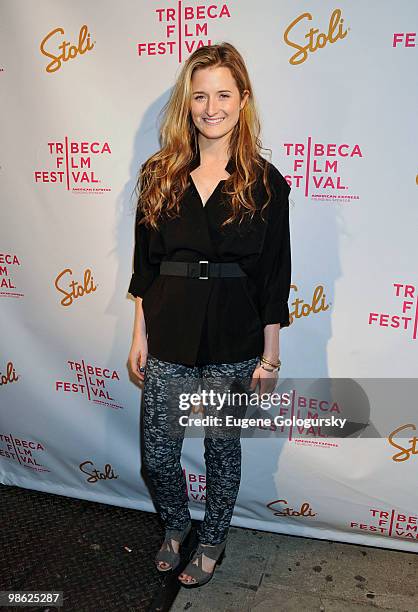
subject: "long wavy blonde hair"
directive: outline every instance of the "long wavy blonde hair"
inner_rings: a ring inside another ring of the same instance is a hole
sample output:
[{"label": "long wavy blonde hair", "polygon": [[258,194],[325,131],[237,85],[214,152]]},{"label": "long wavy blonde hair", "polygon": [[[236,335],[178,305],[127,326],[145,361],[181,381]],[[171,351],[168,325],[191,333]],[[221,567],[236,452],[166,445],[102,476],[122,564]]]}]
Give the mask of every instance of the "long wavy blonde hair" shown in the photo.
[{"label": "long wavy blonde hair", "polygon": [[188,186],[189,166],[198,148],[198,132],[191,118],[192,77],[195,70],[204,68],[221,66],[229,68],[236,83],[242,100],[244,90],[248,90],[249,94],[247,101],[240,113],[238,121],[233,130],[229,143],[229,150],[236,169],[226,180],[221,191],[230,197],[231,214],[221,226],[237,221],[241,223],[245,215],[253,216],[257,208],[253,196],[253,188],[261,172],[268,197],[262,209],[267,205],[271,197],[271,192],[267,178],[267,164],[261,155],[262,145],[259,137],[260,131],[260,123],[253,95],[253,91],[243,58],[233,45],[225,43],[203,46],[198,49],[185,61],[168,101],[162,110],[163,117],[160,129],[161,150],[154,154],[141,166],[135,188],[137,196],[137,206],[141,209],[140,221],[158,230],[158,220],[164,214],[168,219],[180,215],[181,199]]}]

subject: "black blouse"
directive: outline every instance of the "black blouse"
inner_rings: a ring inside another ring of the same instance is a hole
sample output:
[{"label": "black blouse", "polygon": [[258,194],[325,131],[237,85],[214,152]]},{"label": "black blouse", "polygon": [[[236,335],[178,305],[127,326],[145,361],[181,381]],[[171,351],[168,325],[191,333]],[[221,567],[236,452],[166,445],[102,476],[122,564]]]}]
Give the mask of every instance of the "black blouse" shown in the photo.
[{"label": "black blouse", "polygon": [[[258,210],[252,220],[246,219],[239,227],[237,222],[220,229],[221,224],[230,214],[222,189],[225,179],[219,182],[204,206],[192,178],[181,202],[181,216],[175,219],[159,221],[159,231],[137,224],[142,214],[138,209],[136,216],[133,272],[128,291],[135,297],[141,297],[147,333],[149,354],[161,360],[193,366],[205,363],[233,363],[261,355],[264,348],[264,325],[278,322],[282,328],[290,325],[288,302],[291,278],[291,258],[288,199],[290,186],[276,167],[266,160],[272,197],[263,214],[266,221],[262,220],[259,210],[268,198],[261,175],[257,181],[254,195]],[[186,261],[237,262],[248,276],[204,279],[158,274],[161,260]],[[200,153],[198,148],[189,169],[189,173],[200,165]],[[235,170],[235,162],[230,158],[225,170],[230,174]]]}]

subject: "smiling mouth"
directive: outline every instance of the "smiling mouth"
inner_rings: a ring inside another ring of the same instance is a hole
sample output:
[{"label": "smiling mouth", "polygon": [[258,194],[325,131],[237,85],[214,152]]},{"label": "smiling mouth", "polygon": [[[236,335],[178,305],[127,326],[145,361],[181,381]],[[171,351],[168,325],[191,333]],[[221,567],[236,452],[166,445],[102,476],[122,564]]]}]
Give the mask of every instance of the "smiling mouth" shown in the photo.
[{"label": "smiling mouth", "polygon": [[203,120],[209,125],[216,125],[220,123],[224,120],[224,117],[215,119],[210,119],[204,118]]}]

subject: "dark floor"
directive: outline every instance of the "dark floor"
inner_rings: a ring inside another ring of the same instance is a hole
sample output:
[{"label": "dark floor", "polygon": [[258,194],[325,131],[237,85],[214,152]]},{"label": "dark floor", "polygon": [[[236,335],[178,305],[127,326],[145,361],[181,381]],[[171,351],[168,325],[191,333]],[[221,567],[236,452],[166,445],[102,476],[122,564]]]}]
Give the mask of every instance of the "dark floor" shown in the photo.
[{"label": "dark floor", "polygon": [[[177,580],[168,580],[154,568],[153,559],[162,542],[164,531],[156,514],[56,495],[10,486],[0,485],[1,504],[0,569],[0,590],[52,591],[63,590],[64,601],[63,610],[71,612],[96,612],[168,610],[181,587]],[[60,610],[48,606],[38,607],[25,607],[24,610]],[[16,606],[2,609],[17,610]]]}]

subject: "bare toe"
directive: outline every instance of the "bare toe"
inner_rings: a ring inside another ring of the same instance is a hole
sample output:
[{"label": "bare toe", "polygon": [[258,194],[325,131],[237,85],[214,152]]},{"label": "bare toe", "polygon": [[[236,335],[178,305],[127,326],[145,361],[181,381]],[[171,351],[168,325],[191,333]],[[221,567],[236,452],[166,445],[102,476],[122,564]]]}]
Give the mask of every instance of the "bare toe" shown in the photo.
[{"label": "bare toe", "polygon": [[169,567],[169,564],[165,562],[161,561],[159,563],[159,567],[162,569],[167,569],[165,568]]},{"label": "bare toe", "polygon": [[190,583],[194,581],[194,579],[188,575],[186,574],[182,574],[178,577],[181,578],[182,583],[183,582]]}]

